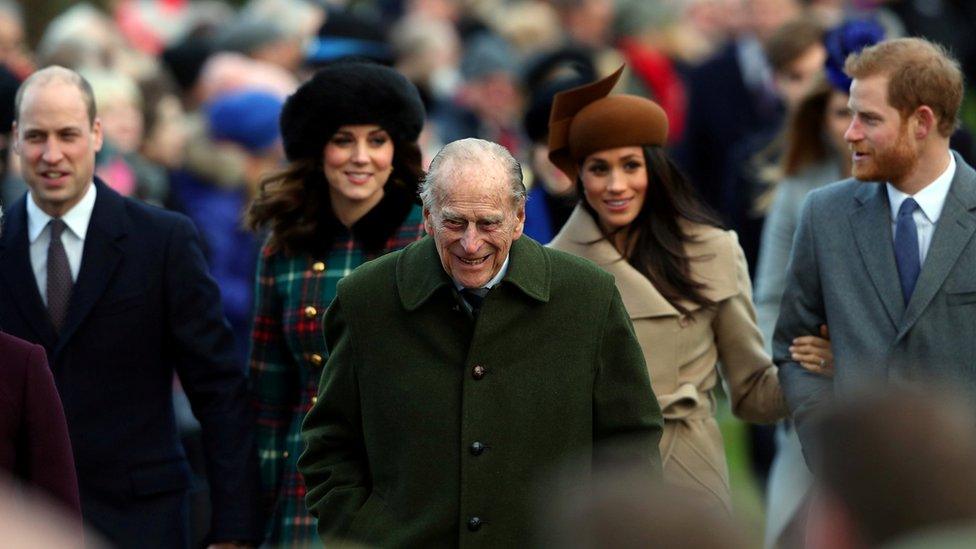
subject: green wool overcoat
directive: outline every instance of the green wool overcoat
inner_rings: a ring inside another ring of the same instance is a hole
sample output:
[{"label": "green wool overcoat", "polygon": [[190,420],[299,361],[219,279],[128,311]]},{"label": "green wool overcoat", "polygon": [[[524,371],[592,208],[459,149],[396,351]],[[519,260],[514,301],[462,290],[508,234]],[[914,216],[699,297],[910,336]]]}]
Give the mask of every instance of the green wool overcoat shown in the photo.
[{"label": "green wool overcoat", "polygon": [[541,512],[536,498],[540,482],[570,462],[580,481],[585,481],[596,451],[608,448],[612,459],[639,460],[655,473],[660,469],[658,444],[663,424],[640,348],[611,276],[587,261],[541,246],[526,236],[513,242],[507,274],[489,293],[476,320],[460,305],[451,279],[442,268],[433,240],[429,236],[401,250],[363,265],[340,282],[336,297],[324,320],[329,353],[316,400],[302,427],[307,447],[298,464],[308,489],[306,502],[324,540],[338,538],[381,547],[516,547],[530,542]]}]

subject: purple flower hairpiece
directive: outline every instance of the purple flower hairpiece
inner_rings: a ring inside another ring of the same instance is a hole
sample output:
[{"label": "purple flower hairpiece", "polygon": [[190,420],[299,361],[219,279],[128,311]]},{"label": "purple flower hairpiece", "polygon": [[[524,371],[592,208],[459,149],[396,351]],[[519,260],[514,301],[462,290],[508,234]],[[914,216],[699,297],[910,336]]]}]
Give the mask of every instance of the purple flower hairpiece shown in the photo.
[{"label": "purple flower hairpiece", "polygon": [[883,40],[885,36],[885,30],[878,22],[872,19],[852,19],[845,22],[827,32],[824,39],[824,44],[827,51],[827,59],[825,64],[826,76],[831,85],[841,91],[848,93],[852,80],[843,70],[846,59],[850,54],[859,52],[864,48],[875,44]]}]

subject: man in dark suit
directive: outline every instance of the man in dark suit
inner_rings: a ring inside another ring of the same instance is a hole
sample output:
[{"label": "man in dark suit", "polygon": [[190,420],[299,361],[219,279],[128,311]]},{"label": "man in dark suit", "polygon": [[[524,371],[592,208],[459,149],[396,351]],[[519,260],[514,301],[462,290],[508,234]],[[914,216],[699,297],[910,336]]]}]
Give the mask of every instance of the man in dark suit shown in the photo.
[{"label": "man in dark suit", "polygon": [[256,494],[257,473],[251,418],[245,402],[245,378],[242,366],[233,360],[232,336],[222,314],[218,289],[209,275],[190,220],[122,197],[93,177],[95,155],[103,141],[90,86],[77,73],[60,67],[49,67],[29,77],[18,92],[13,144],[31,192],[9,208],[6,229],[0,241],[0,322],[8,332],[46,348],[65,411],[75,457],[84,519],[120,547],[187,547],[187,497],[191,476],[177,433],[171,401],[174,370],[178,375],[202,426],[213,514],[209,540],[227,546],[259,542],[261,527]]},{"label": "man in dark suit", "polygon": [[[774,356],[780,367],[780,379],[808,460],[817,447],[810,431],[811,419],[832,396],[843,397],[864,386],[878,388],[890,383],[945,382],[976,397],[976,237],[976,172],[948,147],[963,96],[963,78],[958,64],[940,46],[915,38],[884,41],[848,58],[844,69],[853,79],[849,103],[853,118],[845,136],[853,152],[853,177],[810,193],[796,233],[786,287],[774,339]],[[790,348],[793,337],[815,334],[821,324],[828,323],[835,362],[833,379],[803,370],[795,360],[802,357],[802,348]]]}]

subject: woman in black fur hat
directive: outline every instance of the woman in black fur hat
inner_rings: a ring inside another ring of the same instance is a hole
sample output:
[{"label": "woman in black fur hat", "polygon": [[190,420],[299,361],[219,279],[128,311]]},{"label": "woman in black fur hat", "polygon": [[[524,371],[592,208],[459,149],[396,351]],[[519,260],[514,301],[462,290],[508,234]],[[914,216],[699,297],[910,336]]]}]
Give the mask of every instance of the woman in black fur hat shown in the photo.
[{"label": "woman in black fur hat", "polygon": [[305,487],[296,465],[303,448],[300,435],[301,421],[316,399],[318,378],[327,355],[321,320],[335,293],[338,280],[366,261],[402,247],[423,236],[422,212],[416,198],[422,172],[421,153],[416,142],[426,116],[416,87],[393,69],[367,62],[344,61],[323,68],[286,100],[279,123],[289,165],[264,180],[246,218],[251,229],[270,231],[260,259],[250,362],[253,400],[258,414],[257,440],[265,500],[270,517],[267,533],[270,546],[319,545],[315,522],[304,506]]}]

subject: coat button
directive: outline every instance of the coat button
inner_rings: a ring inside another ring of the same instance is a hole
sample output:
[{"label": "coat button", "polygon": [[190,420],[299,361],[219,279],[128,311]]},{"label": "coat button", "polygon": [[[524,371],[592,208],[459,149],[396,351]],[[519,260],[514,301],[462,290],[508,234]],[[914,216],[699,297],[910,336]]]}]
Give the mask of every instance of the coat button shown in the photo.
[{"label": "coat button", "polygon": [[311,402],[313,405],[317,403],[318,398],[317,396],[313,396],[311,399]]},{"label": "coat button", "polygon": [[469,448],[470,453],[474,456],[480,456],[484,451],[486,447],[483,443],[476,441],[471,444]]},{"label": "coat button", "polygon": [[320,262],[315,262],[312,266],[312,270],[315,272],[322,272],[324,271],[326,266],[324,262],[318,261]]},{"label": "coat button", "polygon": [[472,377],[476,380],[481,380],[485,376],[486,372],[486,368],[481,365],[475,365],[472,370]]},{"label": "coat button", "polygon": [[288,451],[284,451],[282,454],[283,458],[287,459],[288,457],[289,459],[290,454]]},{"label": "coat button", "polygon": [[309,306],[304,309],[304,314],[307,319],[311,319],[315,318],[318,312],[316,308],[313,306]]},{"label": "coat button", "polygon": [[469,531],[474,532],[478,531],[481,527],[482,523],[481,519],[478,517],[471,517],[468,522],[467,525]]},{"label": "coat button", "polygon": [[310,363],[314,365],[315,366],[321,366],[323,363],[323,357],[319,354],[315,353],[317,354],[312,354],[309,358]]}]

